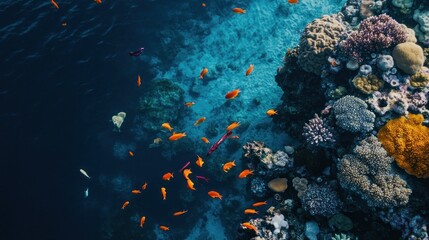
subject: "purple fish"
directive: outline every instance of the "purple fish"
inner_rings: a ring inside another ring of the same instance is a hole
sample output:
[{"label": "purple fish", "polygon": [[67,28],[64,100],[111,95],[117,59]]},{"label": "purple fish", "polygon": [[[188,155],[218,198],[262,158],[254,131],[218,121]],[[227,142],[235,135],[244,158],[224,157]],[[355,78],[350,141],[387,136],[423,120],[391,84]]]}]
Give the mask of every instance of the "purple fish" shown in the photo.
[{"label": "purple fish", "polygon": [[199,179],[203,180],[207,182],[209,181],[209,179],[203,176],[196,176],[197,179]]},{"label": "purple fish", "polygon": [[129,55],[132,56],[137,56],[141,55],[142,51],[143,53],[144,48],[140,48],[139,50],[133,52],[129,52]]},{"label": "purple fish", "polygon": [[232,134],[232,131],[228,131],[227,133],[222,136],[219,140],[212,145],[207,153],[207,157],[209,155],[218,148],[219,145]]},{"label": "purple fish", "polygon": [[179,172],[182,172],[190,163],[191,162],[187,162],[180,170]]}]

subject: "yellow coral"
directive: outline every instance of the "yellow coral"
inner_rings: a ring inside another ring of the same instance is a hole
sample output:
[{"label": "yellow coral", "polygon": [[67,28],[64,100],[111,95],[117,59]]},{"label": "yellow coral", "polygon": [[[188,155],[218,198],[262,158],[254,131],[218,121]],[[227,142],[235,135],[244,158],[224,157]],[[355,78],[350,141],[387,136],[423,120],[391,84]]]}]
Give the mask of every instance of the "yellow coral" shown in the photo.
[{"label": "yellow coral", "polygon": [[420,178],[429,178],[429,128],[422,125],[424,119],[421,114],[410,114],[407,116],[403,116],[399,118],[391,120],[378,131],[378,138],[387,152],[395,159],[397,164],[409,174],[413,175]]},{"label": "yellow coral", "polygon": [[353,79],[353,82],[354,86],[362,92],[366,94],[369,94],[373,92],[378,90],[383,87],[384,83],[384,81],[376,76],[371,74],[372,75],[364,76],[358,76]]},{"label": "yellow coral", "polygon": [[421,72],[415,74],[410,77],[410,84],[412,87],[419,88],[423,88],[429,85],[429,74]]}]

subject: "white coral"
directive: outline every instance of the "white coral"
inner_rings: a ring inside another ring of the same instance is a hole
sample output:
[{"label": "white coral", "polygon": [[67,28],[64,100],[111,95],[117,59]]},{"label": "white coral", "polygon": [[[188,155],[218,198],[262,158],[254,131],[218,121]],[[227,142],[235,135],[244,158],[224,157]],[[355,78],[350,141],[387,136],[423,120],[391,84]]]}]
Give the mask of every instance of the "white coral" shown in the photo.
[{"label": "white coral", "polygon": [[284,215],[282,214],[275,214],[275,215],[272,219],[270,223],[271,224],[275,227],[274,234],[276,234],[280,233],[282,227],[288,228],[289,227],[287,221],[284,220]]}]

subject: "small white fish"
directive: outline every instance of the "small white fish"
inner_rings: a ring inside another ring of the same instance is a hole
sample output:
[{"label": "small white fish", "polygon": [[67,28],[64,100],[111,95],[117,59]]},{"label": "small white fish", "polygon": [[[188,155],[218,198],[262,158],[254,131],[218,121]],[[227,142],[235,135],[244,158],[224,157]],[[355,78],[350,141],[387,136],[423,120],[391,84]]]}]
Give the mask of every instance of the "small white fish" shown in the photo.
[{"label": "small white fish", "polygon": [[81,169],[80,168],[80,172],[89,179],[90,179],[90,177],[85,170]]},{"label": "small white fish", "polygon": [[86,199],[89,195],[89,191],[88,187],[85,191],[85,197]]}]

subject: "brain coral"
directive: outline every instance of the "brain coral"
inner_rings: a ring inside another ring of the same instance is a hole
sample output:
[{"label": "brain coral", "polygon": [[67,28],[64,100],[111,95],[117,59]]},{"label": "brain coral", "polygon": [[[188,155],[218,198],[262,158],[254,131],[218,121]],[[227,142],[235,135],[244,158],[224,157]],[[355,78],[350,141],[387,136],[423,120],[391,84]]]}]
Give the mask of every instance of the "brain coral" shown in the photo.
[{"label": "brain coral", "polygon": [[335,16],[324,16],[320,19],[316,19],[305,27],[304,33],[301,37],[299,47],[298,64],[307,72],[313,73],[317,75],[320,75],[323,65],[327,62],[327,58],[330,56],[340,39],[340,36],[345,29],[343,24],[336,19]]},{"label": "brain coral", "polygon": [[396,45],[392,52],[392,56],[394,60],[396,66],[404,72],[408,74],[414,74],[420,71],[422,67],[425,60],[423,49],[418,45],[414,43],[410,42],[407,42]]},{"label": "brain coral", "polygon": [[353,96],[348,95],[336,101],[333,106],[335,116],[336,120],[336,124],[342,128],[347,131],[354,132],[368,132],[372,130],[374,126],[375,114],[370,111],[366,109],[368,105],[362,100]]},{"label": "brain coral", "polygon": [[409,114],[407,117],[403,116],[399,118],[391,120],[379,130],[378,137],[384,148],[396,161],[396,163],[408,173],[420,178],[429,178],[429,128],[422,125],[424,119],[421,114]]},{"label": "brain coral", "polygon": [[389,156],[375,136],[371,135],[359,143],[354,149],[354,153],[345,155],[337,164],[338,170],[338,178],[342,187],[357,193],[363,199],[367,202],[368,206],[385,207],[390,207],[403,205],[407,203],[412,190],[406,187],[406,182],[397,175],[392,173],[391,166],[393,159]]}]

